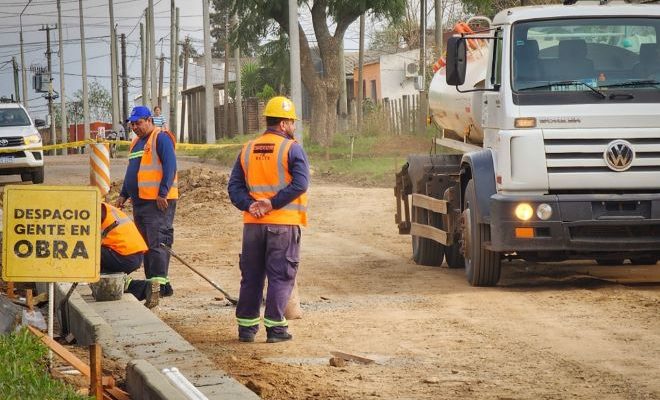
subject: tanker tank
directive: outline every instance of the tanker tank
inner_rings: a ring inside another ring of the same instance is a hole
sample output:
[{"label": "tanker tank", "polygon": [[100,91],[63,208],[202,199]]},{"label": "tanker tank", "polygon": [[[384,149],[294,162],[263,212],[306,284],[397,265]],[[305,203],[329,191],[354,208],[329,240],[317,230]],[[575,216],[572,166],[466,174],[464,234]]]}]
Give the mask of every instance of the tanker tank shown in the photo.
[{"label": "tanker tank", "polygon": [[[481,96],[473,96],[473,92],[463,93],[457,91],[455,87],[446,84],[446,69],[443,65],[434,75],[429,88],[429,106],[432,118],[439,126],[456,134],[470,143],[479,145],[483,143],[483,132],[480,119],[481,111]],[[467,39],[467,66],[465,83],[459,87],[461,91],[468,90],[483,85],[487,72],[488,48],[485,40],[475,39]]]}]

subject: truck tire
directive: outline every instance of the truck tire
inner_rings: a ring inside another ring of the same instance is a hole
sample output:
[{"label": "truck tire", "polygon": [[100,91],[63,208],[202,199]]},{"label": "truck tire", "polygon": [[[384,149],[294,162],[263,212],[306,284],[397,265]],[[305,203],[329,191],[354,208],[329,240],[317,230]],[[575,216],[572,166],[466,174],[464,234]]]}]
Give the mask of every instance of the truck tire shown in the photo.
[{"label": "truck tire", "polygon": [[464,198],[463,227],[463,238],[465,246],[465,267],[467,280],[473,286],[495,286],[499,280],[501,269],[501,256],[499,252],[495,252],[484,249],[483,244],[490,241],[490,230],[489,225],[478,223],[476,216],[476,208],[477,200],[474,185],[474,180],[470,180],[467,185]]},{"label": "truck tire", "polygon": [[40,184],[44,182],[44,168],[43,166],[33,170],[31,174],[31,179],[33,184]]},{"label": "truck tire", "polygon": [[[413,259],[416,264],[427,266],[439,266],[442,264],[444,256],[444,248],[445,246],[433,240],[413,235],[412,240]],[[423,208],[413,207],[412,210],[412,216],[413,222],[421,223],[427,225],[439,226],[440,217]]]},{"label": "truck tire", "polygon": [[456,268],[456,269],[465,267],[465,260],[462,254],[461,255],[460,243],[455,243],[450,246],[445,246],[445,250],[444,253],[445,257],[445,261],[447,264],[448,268]]},{"label": "truck tire", "polygon": [[23,182],[27,182],[32,180],[32,173],[30,172],[22,172],[20,175],[22,183]]}]

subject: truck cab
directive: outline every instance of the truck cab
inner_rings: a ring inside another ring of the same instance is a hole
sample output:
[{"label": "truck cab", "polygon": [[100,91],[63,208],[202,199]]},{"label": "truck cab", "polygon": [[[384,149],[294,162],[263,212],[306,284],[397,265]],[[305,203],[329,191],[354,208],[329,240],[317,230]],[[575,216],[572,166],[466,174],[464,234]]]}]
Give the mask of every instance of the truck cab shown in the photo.
[{"label": "truck cab", "polygon": [[[508,9],[496,15],[488,31],[451,38],[447,47],[447,68],[434,77],[445,81],[430,88],[431,112],[449,125],[462,118],[465,129],[459,132],[464,144],[472,142],[476,148],[464,152],[451,174],[456,184],[441,186],[440,196],[430,195],[426,189],[434,178],[427,172],[422,172],[426,185],[419,186],[419,170],[428,171],[424,166],[409,164],[410,193],[434,198],[451,205],[435,227],[447,233],[444,247],[459,245],[469,282],[475,285],[495,285],[499,279],[502,257],[540,261],[560,261],[568,259],[592,259],[602,264],[622,264],[626,259],[634,263],[655,264],[660,256],[660,7],[619,2],[578,2],[572,5],[531,6]],[[470,69],[470,40],[487,41],[483,68]],[[434,105],[433,96],[446,99],[466,92],[469,100]],[[439,237],[418,229],[417,236],[432,240]],[[465,111],[446,112],[458,103]],[[434,226],[433,219],[428,218],[418,224]],[[443,228],[455,226],[454,233]],[[465,86],[466,81],[478,83]]]}]

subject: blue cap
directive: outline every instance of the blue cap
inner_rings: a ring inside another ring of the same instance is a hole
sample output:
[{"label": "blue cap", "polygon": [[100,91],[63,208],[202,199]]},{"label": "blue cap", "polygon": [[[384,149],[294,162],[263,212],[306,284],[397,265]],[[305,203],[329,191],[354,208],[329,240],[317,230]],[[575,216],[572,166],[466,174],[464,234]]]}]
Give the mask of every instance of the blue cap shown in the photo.
[{"label": "blue cap", "polygon": [[133,108],[130,116],[127,120],[127,122],[135,122],[140,119],[144,119],[149,118],[152,116],[151,112],[149,108],[145,106],[137,106]]}]

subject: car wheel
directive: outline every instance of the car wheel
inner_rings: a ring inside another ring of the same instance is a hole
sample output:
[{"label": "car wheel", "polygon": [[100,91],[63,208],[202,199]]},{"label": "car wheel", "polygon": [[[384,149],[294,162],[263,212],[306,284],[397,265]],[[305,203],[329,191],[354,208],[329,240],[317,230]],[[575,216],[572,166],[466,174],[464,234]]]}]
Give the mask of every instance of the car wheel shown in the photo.
[{"label": "car wheel", "polygon": [[32,171],[31,176],[32,183],[36,184],[40,184],[44,182],[44,167],[40,167]]}]

